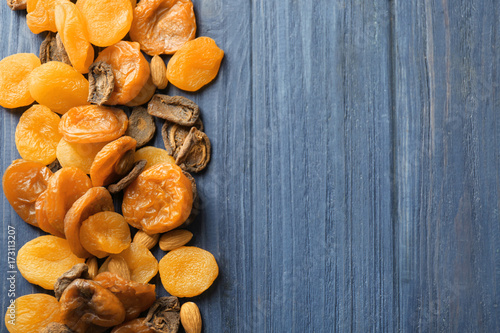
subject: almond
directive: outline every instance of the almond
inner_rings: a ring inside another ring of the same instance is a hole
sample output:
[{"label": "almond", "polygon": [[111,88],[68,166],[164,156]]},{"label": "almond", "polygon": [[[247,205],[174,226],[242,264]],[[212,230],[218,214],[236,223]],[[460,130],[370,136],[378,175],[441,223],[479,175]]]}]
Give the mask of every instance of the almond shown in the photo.
[{"label": "almond", "polygon": [[181,306],[180,313],[180,317],[182,325],[184,328],[186,333],[200,333],[202,328],[202,321],[200,312],[198,307],[195,303],[191,302],[186,302]]},{"label": "almond", "polygon": [[165,89],[168,83],[167,77],[166,74],[166,68],[165,64],[163,60],[160,56],[156,55],[152,58],[150,66],[151,72],[151,77],[154,84],[155,85],[160,89]]},{"label": "almond", "polygon": [[91,279],[94,279],[98,272],[98,264],[97,259],[96,257],[92,257],[88,259],[86,263],[88,267],[88,273]]},{"label": "almond", "polygon": [[157,243],[159,239],[160,234],[158,234],[150,235],[141,230],[139,230],[135,235],[133,239],[133,242],[138,243],[143,245],[149,249],[152,249]]},{"label": "almond", "polygon": [[130,271],[128,266],[124,258],[117,256],[115,256],[110,259],[108,263],[107,270],[108,272],[116,274],[125,279],[130,280],[131,278]]},{"label": "almond", "polygon": [[160,239],[159,244],[160,248],[164,251],[170,251],[185,245],[192,239],[193,235],[190,231],[183,229],[176,229],[178,230],[173,230],[162,235]]}]

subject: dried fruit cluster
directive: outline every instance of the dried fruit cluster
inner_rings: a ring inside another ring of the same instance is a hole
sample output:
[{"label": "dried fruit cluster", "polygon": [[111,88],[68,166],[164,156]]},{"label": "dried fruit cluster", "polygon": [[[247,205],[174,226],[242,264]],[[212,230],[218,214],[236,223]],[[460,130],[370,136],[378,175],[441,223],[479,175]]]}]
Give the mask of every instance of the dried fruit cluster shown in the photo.
[{"label": "dried fruit cluster", "polygon": [[[218,73],[224,53],[210,37],[196,37],[196,20],[191,0],[82,0],[6,0],[13,10],[27,10],[27,25],[33,33],[48,32],[38,55],[24,53],[12,55],[0,61],[0,105],[7,108],[30,106],[21,116],[15,132],[16,147],[22,158],[14,161],[4,173],[2,183],[6,198],[24,221],[48,233],[25,243],[18,252],[17,263],[22,276],[32,283],[54,292],[54,296],[39,294],[21,296],[15,301],[16,313],[15,324],[6,318],[8,332],[103,332],[113,327],[112,332],[177,332],[181,322],[187,332],[201,332],[201,317],[196,304],[188,302],[181,307],[178,298],[198,296],[211,286],[218,275],[218,266],[213,255],[197,247],[185,246],[194,235],[184,228],[195,220],[200,207],[196,183],[190,172],[201,172],[210,161],[211,145],[201,120],[199,106],[183,96],[169,96],[156,91],[167,88],[168,81],[182,90],[196,91],[213,80]],[[162,133],[165,149],[146,145],[153,139],[156,129],[154,117],[164,119]],[[159,272],[163,287],[173,296],[156,298],[156,285],[148,283]],[[115,211],[112,194],[123,192],[122,215]],[[159,262],[150,251],[158,242],[161,249],[168,252]],[[174,54],[166,66],[161,54]],[[150,64],[142,52],[154,56]]]}]

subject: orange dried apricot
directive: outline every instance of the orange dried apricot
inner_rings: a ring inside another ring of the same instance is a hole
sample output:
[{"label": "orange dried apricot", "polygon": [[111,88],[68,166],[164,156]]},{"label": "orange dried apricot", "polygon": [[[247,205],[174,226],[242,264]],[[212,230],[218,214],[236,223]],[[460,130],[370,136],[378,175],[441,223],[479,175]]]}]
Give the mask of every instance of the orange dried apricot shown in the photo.
[{"label": "orange dried apricot", "polygon": [[44,231],[53,235],[57,235],[58,237],[62,236],[58,230],[49,222],[47,215],[47,208],[46,210],[47,203],[46,199],[48,192],[46,191],[42,192],[36,201],[35,206],[36,218],[38,225],[38,227]]},{"label": "orange dried apricot", "polygon": [[68,241],[62,238],[50,235],[38,237],[28,242],[22,246],[17,255],[17,262],[18,268],[22,276],[31,283],[38,285],[49,290],[53,290],[55,283],[60,276],[78,263],[84,263],[85,260],[77,257],[71,251]]},{"label": "orange dried apricot", "polygon": [[16,128],[15,135],[15,141],[17,149],[23,159],[38,162],[47,165],[53,162],[56,158],[56,149],[59,142],[62,137],[58,130],[60,118],[57,114],[51,111],[48,107],[41,105],[34,105],[23,113]]},{"label": "orange dried apricot", "polygon": [[127,322],[115,327],[111,332],[112,333],[155,333],[155,331],[147,326],[144,322],[145,318],[138,318]]},{"label": "orange dried apricot", "polygon": [[58,3],[62,3],[69,2],[68,0],[27,0],[27,12],[26,21],[29,28],[33,33],[38,34],[44,31],[49,31],[56,32],[57,28],[55,22],[55,15],[54,13],[55,7]]},{"label": "orange dried apricot", "polygon": [[191,211],[193,200],[193,194],[190,180],[184,175],[181,169],[177,165],[169,163],[160,163],[149,168],[141,173],[138,177],[125,191],[123,200],[122,209],[124,217],[129,224],[150,234],[166,232],[180,226],[189,216]]},{"label": "orange dried apricot", "polygon": [[129,102],[137,96],[150,77],[150,69],[149,64],[141,52],[139,44],[135,42],[121,41],[108,47],[101,52],[95,62],[103,61],[111,65],[115,80],[114,89],[106,104],[111,105],[119,104],[123,105]]},{"label": "orange dried apricot", "polygon": [[148,80],[144,85],[140,91],[137,96],[130,101],[125,104],[127,106],[132,107],[142,105],[148,103],[156,92],[156,87],[152,80],[151,75]]},{"label": "orange dried apricot", "polygon": [[207,251],[197,247],[185,246],[171,251],[164,256],[160,261],[159,266],[160,276],[162,283],[165,288],[171,295],[179,297],[193,297],[199,295],[209,288],[217,277],[219,271],[217,263],[213,255]]},{"label": "orange dried apricot", "polygon": [[168,163],[175,164],[175,160],[166,150],[159,148],[151,146],[146,146],[136,151],[134,158],[135,162],[146,159],[147,163],[144,169],[145,170],[157,164],[162,163]]},{"label": "orange dried apricot", "polygon": [[38,332],[52,322],[62,323],[59,303],[56,298],[50,295],[37,293],[38,294],[30,294],[18,297],[7,309],[5,317],[5,324],[9,333],[15,333]]},{"label": "orange dried apricot", "polygon": [[96,46],[105,47],[118,43],[121,39],[125,37],[129,30],[133,19],[133,12],[132,5],[130,0],[103,0],[99,1],[91,0],[78,0],[76,4],[82,15],[87,27],[89,35],[89,41]]},{"label": "orange dried apricot", "polygon": [[167,68],[167,75],[168,81],[178,88],[187,91],[196,91],[213,80],[217,76],[221,62],[224,56],[224,51],[217,46],[214,40],[208,37],[200,37],[184,44],[172,57],[168,63]]},{"label": "orange dried apricot", "polygon": [[94,159],[97,154],[108,142],[98,143],[77,143],[69,142],[62,138],[57,146],[56,155],[59,162],[62,167],[77,167],[87,174],[89,174],[92,163]]},{"label": "orange dried apricot", "polygon": [[14,108],[29,105],[34,102],[34,98],[31,95],[29,89],[29,75],[33,70],[41,65],[39,58],[35,55],[30,53],[19,53],[6,57],[0,61],[0,106],[7,108]]},{"label": "orange dried apricot", "polygon": [[131,240],[130,229],[123,216],[117,213],[109,211],[100,212],[89,217],[89,218],[82,222],[80,229],[80,240],[84,248],[89,252],[99,258],[103,258],[111,253],[119,253],[130,246]]},{"label": "orange dried apricot", "polygon": [[77,106],[88,105],[87,98],[89,90],[89,84],[86,78],[75,69],[69,65],[55,61],[50,61],[34,69],[29,76],[29,89],[32,97],[40,104],[45,105],[56,113],[63,114],[71,108]]},{"label": "orange dried apricot", "polygon": [[56,5],[55,10],[55,23],[66,52],[74,68],[81,73],[88,73],[89,66],[93,63],[94,57],[94,49],[90,43],[86,26],[82,16],[76,6],[71,2],[64,2]]},{"label": "orange dried apricot", "polygon": [[59,130],[66,141],[80,143],[94,143],[109,142],[118,138],[124,134],[128,125],[128,119],[125,113],[120,109],[94,105],[87,105],[72,108],[65,114],[61,117],[61,121],[59,125]]},{"label": "orange dried apricot", "polygon": [[139,42],[143,51],[152,56],[162,54],[173,54],[186,42],[194,38],[196,31],[196,20],[191,0],[141,0],[134,9],[134,19],[130,31],[130,36],[132,40]]},{"label": "orange dried apricot", "polygon": [[128,136],[124,136],[107,144],[95,157],[90,170],[90,175],[93,186],[106,186],[113,183],[127,175],[133,166],[135,149],[136,145],[136,140]]}]

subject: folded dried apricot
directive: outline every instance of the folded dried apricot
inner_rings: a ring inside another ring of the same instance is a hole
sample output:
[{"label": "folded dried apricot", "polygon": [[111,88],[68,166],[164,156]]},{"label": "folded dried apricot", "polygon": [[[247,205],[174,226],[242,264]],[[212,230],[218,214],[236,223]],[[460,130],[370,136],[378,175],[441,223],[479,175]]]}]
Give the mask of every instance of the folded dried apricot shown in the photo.
[{"label": "folded dried apricot", "polygon": [[0,61],[0,106],[7,108],[14,108],[29,105],[34,102],[34,98],[31,95],[29,89],[29,75],[33,70],[41,65],[39,58],[35,55],[30,53],[19,53],[6,57]]},{"label": "folded dried apricot", "polygon": [[29,28],[32,32],[36,34],[40,33],[44,31],[49,31],[56,32],[57,28],[55,22],[55,13],[54,15],[55,6],[59,3],[70,2],[67,0],[27,0],[27,12],[26,21]]},{"label": "folded dried apricot", "polygon": [[166,150],[152,146],[146,146],[136,151],[134,159],[136,162],[140,160],[146,160],[147,163],[144,169],[145,170],[155,165],[162,163],[168,163],[175,164],[175,160]]},{"label": "folded dried apricot", "polygon": [[59,162],[62,167],[76,167],[80,169],[87,174],[90,174],[90,169],[95,157],[100,150],[107,144],[107,142],[99,143],[79,143],[69,142],[62,138],[57,146],[56,155]]},{"label": "folded dried apricot", "polygon": [[50,295],[37,293],[39,294],[31,294],[18,297],[7,309],[5,317],[5,324],[9,333],[15,333],[38,332],[52,322],[62,322],[59,303],[56,298]]}]

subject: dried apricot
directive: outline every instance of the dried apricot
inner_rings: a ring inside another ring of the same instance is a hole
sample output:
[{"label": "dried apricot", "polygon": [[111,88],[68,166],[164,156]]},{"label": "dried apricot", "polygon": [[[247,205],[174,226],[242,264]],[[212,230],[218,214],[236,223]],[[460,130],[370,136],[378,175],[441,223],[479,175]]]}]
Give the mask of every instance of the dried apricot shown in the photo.
[{"label": "dried apricot", "polygon": [[168,163],[175,164],[175,160],[166,150],[159,148],[151,146],[146,146],[136,151],[135,154],[134,159],[136,162],[140,160],[146,160],[147,163],[144,169],[145,170],[155,165],[162,163]]},{"label": "dried apricot", "polygon": [[22,246],[17,255],[17,263],[19,270],[23,277],[31,283],[38,285],[49,290],[53,290],[55,283],[60,276],[78,263],[83,263],[85,259],[80,259],[73,254],[70,248],[68,241],[64,239],[50,235],[38,237],[28,242]]},{"label": "dried apricot", "polygon": [[152,139],[156,131],[156,127],[153,116],[150,115],[145,108],[141,107],[134,107],[132,112],[129,118],[129,125],[125,134],[132,137],[136,140],[136,148],[142,147]]},{"label": "dried apricot", "polygon": [[88,30],[89,36],[89,41],[96,46],[105,47],[118,43],[121,39],[125,37],[129,30],[133,19],[133,12],[132,5],[130,0],[107,0],[103,1],[87,0],[78,0],[76,5],[82,14]]},{"label": "dried apricot", "polygon": [[69,142],[62,138],[57,146],[56,155],[62,167],[76,167],[80,169],[87,174],[91,173],[90,172],[90,168],[94,159],[97,154],[108,142],[98,143],[77,143]]},{"label": "dried apricot", "polygon": [[33,33],[38,34],[44,31],[49,31],[56,32],[57,28],[55,22],[55,6],[59,3],[70,2],[67,0],[27,0],[27,12],[26,21],[29,28]]},{"label": "dried apricot", "polygon": [[168,81],[178,88],[187,91],[196,91],[213,80],[217,76],[221,62],[224,56],[224,51],[217,46],[214,40],[208,37],[200,37],[184,44],[172,57],[168,63],[167,68],[167,75]]},{"label": "dried apricot", "polygon": [[111,332],[112,333],[155,333],[155,331],[147,326],[144,322],[145,318],[138,318],[127,322],[115,327]]},{"label": "dried apricot", "polygon": [[30,294],[16,298],[14,302],[7,309],[5,317],[5,324],[9,333],[16,333],[37,332],[45,327],[52,322],[60,322],[62,321],[59,304],[55,297],[45,294]]},{"label": "dried apricot", "polygon": [[86,106],[74,107],[61,117],[61,121],[59,125],[59,130],[66,141],[80,143],[92,143],[109,142],[118,138],[124,134],[128,125],[128,119],[125,113],[120,109],[94,105],[88,105]]},{"label": "dried apricot", "polygon": [[213,255],[208,251],[195,247],[190,247],[184,246],[168,252],[159,262],[160,277],[163,285],[169,294],[179,297],[193,297],[201,294],[210,287],[218,275],[219,269],[216,261]]},{"label": "dried apricot", "polygon": [[108,47],[101,52],[95,62],[103,61],[111,65],[113,71],[115,82],[114,89],[106,104],[111,105],[119,104],[123,105],[129,102],[137,96],[150,77],[150,69],[149,64],[141,52],[139,44],[134,42],[121,41]]},{"label": "dried apricot", "polygon": [[113,183],[127,175],[132,168],[134,163],[134,156],[136,144],[136,140],[128,136],[124,136],[107,144],[95,157],[90,170],[90,174],[93,186],[106,186]]},{"label": "dried apricot", "polygon": [[140,91],[138,95],[124,105],[131,107],[142,105],[148,103],[155,93],[156,91],[156,87],[152,80],[152,79],[151,75]]},{"label": "dried apricot", "polygon": [[162,54],[173,54],[186,42],[194,38],[196,31],[196,20],[191,0],[141,0],[134,9],[134,19],[130,31],[130,35],[131,39],[140,43],[143,51],[152,56]]},{"label": "dried apricot", "polygon": [[55,112],[63,114],[71,108],[77,106],[88,105],[87,99],[89,88],[89,83],[82,74],[72,67],[61,62],[54,61],[50,61],[34,69],[29,76],[29,89],[32,97],[40,104],[45,105]]},{"label": "dried apricot", "polygon": [[53,162],[56,158],[56,149],[59,142],[62,137],[58,130],[60,118],[57,114],[51,111],[48,107],[41,105],[34,105],[23,113],[16,128],[15,135],[15,141],[18,152],[24,159],[38,162],[47,165]]},{"label": "dried apricot", "polygon": [[89,66],[93,63],[94,57],[94,49],[90,43],[86,26],[82,16],[76,6],[71,2],[63,2],[56,5],[55,10],[55,22],[58,32],[71,63],[75,69],[81,73],[87,73]]},{"label": "dried apricot", "polygon": [[89,217],[89,218],[82,222],[80,229],[80,240],[84,248],[89,252],[99,258],[103,258],[111,253],[119,253],[130,246],[131,240],[130,229],[123,216],[117,213],[109,211],[100,212]]},{"label": "dried apricot", "polygon": [[180,226],[189,217],[193,202],[193,196],[191,183],[178,166],[170,163],[161,163],[151,167],[143,172],[125,191],[123,200],[122,209],[124,217],[129,224],[150,234],[166,232]]},{"label": "dried apricot", "polygon": [[31,95],[29,89],[29,75],[33,70],[41,65],[40,60],[36,55],[29,53],[19,53],[6,57],[0,61],[0,106],[7,108],[14,108],[29,105],[34,102],[34,98]]},{"label": "dried apricot", "polygon": [[44,165],[40,163],[18,159],[14,161],[6,170],[3,176],[2,183],[5,196],[16,212],[24,221],[34,226],[38,226],[35,211],[35,203],[42,192],[46,190],[49,179],[53,173]]}]

